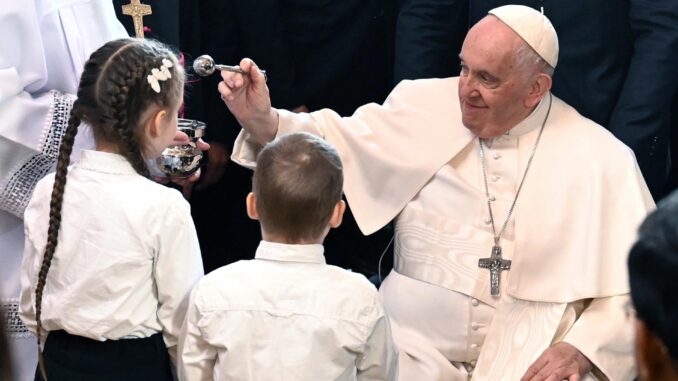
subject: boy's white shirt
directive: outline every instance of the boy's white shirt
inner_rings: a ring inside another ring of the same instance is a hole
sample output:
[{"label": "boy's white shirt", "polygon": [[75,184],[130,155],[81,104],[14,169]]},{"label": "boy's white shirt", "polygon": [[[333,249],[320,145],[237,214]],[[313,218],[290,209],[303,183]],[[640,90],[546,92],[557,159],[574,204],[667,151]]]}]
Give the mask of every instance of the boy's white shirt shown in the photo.
[{"label": "boy's white shirt", "polygon": [[288,245],[261,241],[254,260],[237,262],[214,271],[203,278],[193,290],[179,345],[178,375],[181,380],[234,380],[238,379],[259,380],[395,380],[397,376],[397,352],[392,340],[389,321],[379,300],[377,290],[363,276],[325,263],[322,245]]}]

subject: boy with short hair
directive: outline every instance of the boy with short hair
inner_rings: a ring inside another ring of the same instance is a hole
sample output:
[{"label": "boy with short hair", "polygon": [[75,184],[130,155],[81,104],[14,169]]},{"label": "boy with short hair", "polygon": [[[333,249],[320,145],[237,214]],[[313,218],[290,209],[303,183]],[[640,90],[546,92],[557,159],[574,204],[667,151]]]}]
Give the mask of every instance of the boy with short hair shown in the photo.
[{"label": "boy with short hair", "polygon": [[325,264],[322,243],[330,229],[340,225],[345,207],[341,198],[343,183],[342,164],[335,150],[323,140],[309,134],[297,133],[284,136],[266,145],[259,155],[253,181],[253,192],[247,196],[247,215],[260,221],[262,238],[254,260],[238,262],[221,268],[204,277],[193,290],[180,344],[179,377],[184,380],[390,380],[397,379],[397,353],[393,343],[388,319],[378,298],[377,290],[361,275]]}]

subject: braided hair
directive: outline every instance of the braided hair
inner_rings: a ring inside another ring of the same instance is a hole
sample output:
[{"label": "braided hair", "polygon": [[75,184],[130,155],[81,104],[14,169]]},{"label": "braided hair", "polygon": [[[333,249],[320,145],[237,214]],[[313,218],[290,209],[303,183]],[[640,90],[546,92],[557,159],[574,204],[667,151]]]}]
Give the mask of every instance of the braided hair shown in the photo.
[{"label": "braided hair", "polygon": [[[120,153],[128,160],[137,173],[149,178],[149,170],[144,159],[144,131],[140,128],[142,113],[153,106],[173,111],[177,108],[183,91],[184,75],[173,53],[161,43],[151,40],[144,40],[127,38],[111,41],[94,52],[86,63],[81,78],[77,94],[77,99],[74,103],[59,151],[53,188],[50,203],[47,240],[35,290],[35,304],[40,370],[44,379],[47,379],[40,347],[42,326],[41,313],[42,298],[47,276],[58,242],[63,198],[74,140],[81,122],[87,123],[91,128],[97,143],[104,142],[115,145]],[[162,82],[160,92],[154,91],[146,78],[153,70],[163,65],[163,59],[169,59],[174,65],[171,70],[172,77]]]}]

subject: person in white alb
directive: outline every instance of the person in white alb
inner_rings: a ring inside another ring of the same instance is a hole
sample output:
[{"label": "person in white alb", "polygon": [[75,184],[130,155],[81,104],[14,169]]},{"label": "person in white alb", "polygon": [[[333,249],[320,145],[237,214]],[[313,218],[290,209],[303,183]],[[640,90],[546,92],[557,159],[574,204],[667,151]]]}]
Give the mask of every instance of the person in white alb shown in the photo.
[{"label": "person in white alb", "polygon": [[325,263],[322,243],[330,229],[340,225],[345,208],[342,198],[342,164],[335,150],[324,141],[309,134],[289,134],[269,144],[260,152],[253,180],[253,190],[246,199],[248,216],[260,221],[262,237],[254,260],[240,261],[213,271],[202,279],[192,291],[185,324],[180,338],[178,372],[180,380],[269,380],[292,381],[329,380],[389,381],[397,380],[397,354],[392,340],[389,322],[374,286],[363,276]]},{"label": "person in white alb", "polygon": [[[18,296],[20,291],[19,270],[24,241],[23,230],[23,214],[36,182],[54,168],[57,153],[66,125],[84,63],[92,52],[109,40],[128,36],[124,28],[116,19],[112,1],[24,0],[19,1],[3,1],[0,11],[0,68],[0,312],[8,336],[16,380],[23,381],[32,380],[37,360],[35,338],[26,328],[18,314]],[[93,140],[85,133],[78,138],[77,147],[90,148],[94,146]]]},{"label": "person in white alb", "polygon": [[551,94],[552,74],[558,60],[558,38],[547,17],[528,7],[511,5],[494,9],[468,32],[460,54],[460,77],[400,82],[383,105],[363,105],[352,117],[342,118],[330,110],[297,115],[271,108],[264,79],[251,59],[240,62],[247,75],[222,73],[221,96],[244,128],[235,144],[233,160],[249,166],[263,143],[292,131],[306,131],[321,136],[336,148],[345,164],[345,192],[360,227],[366,235],[395,219],[395,265],[379,290],[392,323],[394,339],[400,351],[400,378],[404,380],[486,380],[490,381],[593,380],[632,380],[635,374],[631,330],[623,310],[629,291],[625,260],[639,224],[654,205],[631,150],[606,131]]},{"label": "person in white alb", "polygon": [[[200,251],[188,204],[179,192],[151,181],[146,161],[155,158],[176,140],[178,110],[182,102],[184,79],[183,71],[173,53],[162,44],[150,40],[120,39],[107,43],[93,53],[85,65],[59,152],[56,171],[39,181],[24,214],[26,240],[21,270],[20,316],[28,328],[44,344],[43,357],[35,379],[64,380],[173,380],[171,360],[176,357],[176,345],[187,306],[190,291],[203,274]],[[92,128],[97,150],[83,150],[78,161],[68,167],[75,137],[82,121]]]}]

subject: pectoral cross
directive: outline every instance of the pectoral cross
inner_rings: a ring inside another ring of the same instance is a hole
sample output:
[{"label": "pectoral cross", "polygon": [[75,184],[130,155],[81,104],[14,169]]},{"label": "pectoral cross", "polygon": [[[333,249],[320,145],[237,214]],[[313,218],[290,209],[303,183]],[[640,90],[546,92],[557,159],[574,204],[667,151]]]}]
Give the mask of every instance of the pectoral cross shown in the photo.
[{"label": "pectoral cross", "polygon": [[490,270],[490,280],[491,296],[499,296],[500,292],[500,279],[501,271],[509,270],[511,266],[511,260],[506,260],[502,258],[501,253],[502,251],[499,245],[495,244],[492,249],[491,256],[488,258],[481,258],[478,262],[478,267]]},{"label": "pectoral cross", "polygon": [[130,4],[124,5],[122,7],[122,13],[125,15],[131,16],[133,19],[136,37],[139,38],[144,38],[143,21],[143,16],[151,15],[152,13],[151,6],[146,4],[141,4],[139,0],[130,0]]}]

